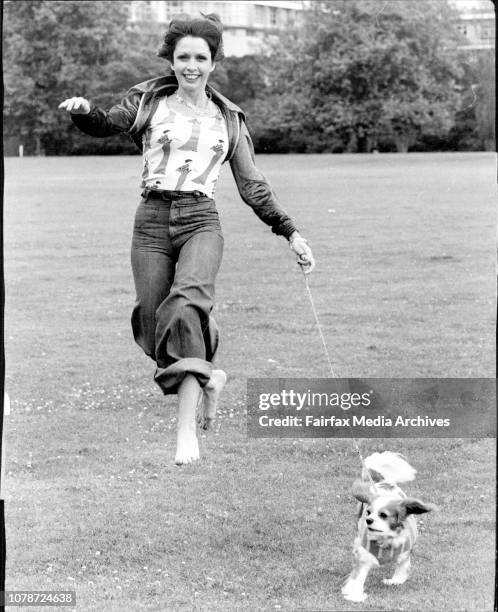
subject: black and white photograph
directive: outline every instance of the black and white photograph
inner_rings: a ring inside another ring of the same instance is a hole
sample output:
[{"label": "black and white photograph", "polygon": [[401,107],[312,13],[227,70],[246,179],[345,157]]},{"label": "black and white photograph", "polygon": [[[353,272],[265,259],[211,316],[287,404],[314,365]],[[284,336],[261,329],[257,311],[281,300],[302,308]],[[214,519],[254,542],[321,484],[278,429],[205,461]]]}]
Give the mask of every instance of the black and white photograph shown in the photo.
[{"label": "black and white photograph", "polygon": [[492,0],[285,0],[258,1],[80,0],[4,0],[2,4],[3,142],[2,260],[3,266],[0,523],[0,609],[181,612],[341,612],[345,611],[492,612],[495,608],[497,215],[495,116],[495,6]]}]

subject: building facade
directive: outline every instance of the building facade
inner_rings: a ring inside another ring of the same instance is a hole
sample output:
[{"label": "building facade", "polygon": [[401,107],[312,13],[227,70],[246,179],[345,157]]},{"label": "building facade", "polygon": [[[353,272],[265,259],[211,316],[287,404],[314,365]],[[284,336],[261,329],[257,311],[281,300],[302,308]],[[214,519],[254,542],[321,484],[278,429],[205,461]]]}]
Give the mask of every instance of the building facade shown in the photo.
[{"label": "building facade", "polygon": [[465,38],[466,42],[462,45],[462,49],[470,51],[475,51],[495,49],[495,12],[493,3],[489,0],[450,0],[450,3],[458,12],[457,28]]},{"label": "building facade", "polygon": [[[202,13],[218,13],[224,25],[224,45],[226,56],[240,56],[264,52],[267,45],[280,31],[298,26],[302,23],[305,10],[309,8],[311,3],[318,0],[300,0],[248,1],[242,0],[228,1],[170,0],[136,0],[129,3],[130,23],[154,23],[166,25],[172,18],[184,15],[198,16]],[[461,47],[467,50],[495,49],[495,21],[494,6],[491,0],[447,0],[458,12],[457,27],[467,40]],[[327,3],[321,3],[326,11]]]},{"label": "building facade", "polygon": [[240,56],[264,52],[267,43],[283,29],[290,28],[297,26],[302,22],[304,10],[309,6],[310,2],[297,0],[292,1],[255,1],[251,2],[242,0],[232,1],[202,1],[140,0],[130,2],[130,23],[154,22],[166,25],[173,18],[183,15],[198,16],[202,14],[217,13],[224,25],[224,49],[227,56]]},{"label": "building facade", "polygon": [[470,11],[468,12],[462,12],[459,17],[459,21],[457,27],[467,40],[467,43],[461,47],[467,50],[474,50],[495,49],[495,18],[493,13],[476,11]]}]

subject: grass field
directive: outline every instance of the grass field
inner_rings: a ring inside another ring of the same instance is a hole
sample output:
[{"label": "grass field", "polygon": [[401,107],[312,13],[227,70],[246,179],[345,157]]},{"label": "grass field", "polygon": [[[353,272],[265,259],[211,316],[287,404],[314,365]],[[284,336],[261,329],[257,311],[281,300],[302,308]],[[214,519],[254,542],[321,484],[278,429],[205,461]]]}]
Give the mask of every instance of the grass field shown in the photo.
[{"label": "grass field", "polygon": [[[12,415],[6,419],[7,589],[76,589],[79,612],[116,612],[124,610],[187,611],[323,610],[484,611],[493,610],[495,489],[495,441],[472,439],[363,439],[363,453],[386,449],[403,452],[420,473],[408,491],[438,506],[439,511],[423,517],[411,579],[399,589],[382,585],[383,570],[372,572],[367,582],[368,599],[363,605],[343,601],[339,588],[350,569],[355,505],[348,491],[361,466],[349,440],[248,440],[246,436],[245,393],[247,377],[327,377],[327,365],[301,276],[283,239],[275,237],[240,200],[227,167],[216,197],[225,234],[225,258],[218,279],[215,315],[223,336],[217,363],[229,373],[215,430],[201,438],[201,462],[180,469],[174,465],[175,400],[163,397],[152,381],[153,365],[133,342],[129,322],[134,297],[128,247],[139,188],[139,157],[6,159],[5,232],[7,390],[12,400]],[[314,250],[317,266],[310,283],[336,373],[345,377],[494,377],[495,281],[495,155],[461,154],[259,156],[258,162]]]}]

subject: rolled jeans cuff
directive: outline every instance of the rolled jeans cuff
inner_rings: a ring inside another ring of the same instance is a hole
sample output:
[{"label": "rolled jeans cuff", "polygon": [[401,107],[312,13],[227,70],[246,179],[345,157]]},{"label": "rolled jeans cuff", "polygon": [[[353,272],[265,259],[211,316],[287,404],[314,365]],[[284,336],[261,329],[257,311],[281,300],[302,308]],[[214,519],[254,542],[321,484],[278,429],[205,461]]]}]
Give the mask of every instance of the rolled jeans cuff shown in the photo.
[{"label": "rolled jeans cuff", "polygon": [[197,379],[201,387],[205,386],[211,377],[213,366],[211,362],[198,358],[182,358],[165,368],[157,368],[154,377],[155,382],[157,383],[165,395],[170,394],[177,394],[179,386],[187,374],[193,374]]}]

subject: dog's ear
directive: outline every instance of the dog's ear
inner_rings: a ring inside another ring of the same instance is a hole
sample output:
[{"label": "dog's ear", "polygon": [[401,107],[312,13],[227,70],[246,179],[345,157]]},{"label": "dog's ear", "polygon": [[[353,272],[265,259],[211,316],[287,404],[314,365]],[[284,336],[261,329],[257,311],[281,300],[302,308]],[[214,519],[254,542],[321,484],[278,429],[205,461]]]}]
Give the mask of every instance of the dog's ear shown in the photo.
[{"label": "dog's ear", "polygon": [[370,476],[375,483],[380,482],[384,480],[384,476],[379,472],[373,469],[369,469]]},{"label": "dog's ear", "polygon": [[358,500],[363,503],[369,504],[373,500],[373,496],[370,484],[361,480],[357,479],[353,484],[352,489],[352,495]]},{"label": "dog's ear", "polygon": [[368,481],[372,481],[376,483],[385,480],[385,477],[378,471],[372,468],[363,468],[362,473],[362,477],[363,481],[367,482]]},{"label": "dog's ear", "polygon": [[434,505],[425,503],[420,500],[413,498],[404,498],[398,505],[397,510],[400,523],[410,514],[421,514],[429,512],[436,508]]}]

